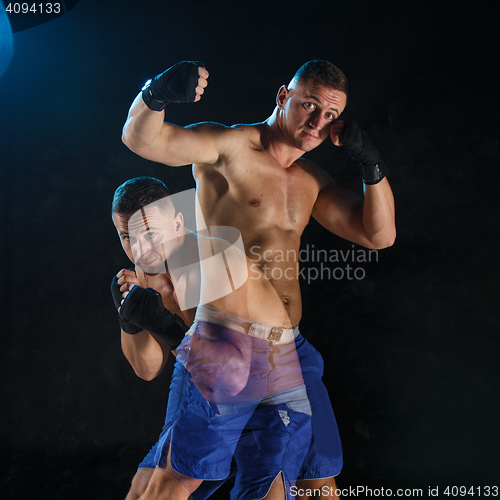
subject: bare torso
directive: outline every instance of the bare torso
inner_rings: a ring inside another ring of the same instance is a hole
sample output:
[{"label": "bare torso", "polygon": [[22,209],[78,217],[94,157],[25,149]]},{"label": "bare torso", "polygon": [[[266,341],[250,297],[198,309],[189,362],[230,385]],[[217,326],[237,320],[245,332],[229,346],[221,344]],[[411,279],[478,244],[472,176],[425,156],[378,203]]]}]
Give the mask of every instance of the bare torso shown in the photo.
[{"label": "bare torso", "polygon": [[[142,287],[151,287],[161,294],[164,306],[170,311],[180,316],[189,326],[193,323],[196,312],[196,307],[186,308],[179,305],[186,303],[185,297],[196,295],[200,298],[205,297],[204,289],[210,292],[211,300],[201,302],[231,313],[256,321],[289,328],[293,326],[277,292],[257,266],[247,257],[238,250],[232,250],[240,255],[239,259],[230,258],[229,268],[212,267],[207,260],[200,260],[201,266],[189,266],[181,267],[181,272],[163,273],[152,275],[145,274],[140,268],[136,267],[137,276]],[[199,237],[199,241],[214,249],[214,254],[219,254],[224,248],[228,259],[227,247],[231,245],[225,241],[212,238]],[[218,289],[226,274],[233,283],[232,289],[214,296],[213,291]],[[243,284],[235,287],[234,282],[236,275],[243,274],[248,277]],[[193,244],[192,232],[180,252],[186,251],[189,243]],[[203,280],[200,273],[203,268]]]},{"label": "bare torso", "polygon": [[[319,168],[304,160],[299,160],[284,169],[265,148],[265,131],[267,124],[249,125],[224,129],[216,132],[227,135],[222,140],[223,152],[215,165],[194,164],[192,171],[197,183],[198,194],[206,225],[223,225],[236,227],[241,233],[247,255],[261,270],[275,289],[293,325],[298,324],[301,316],[301,298],[298,277],[298,254],[301,235],[308,222],[320,189]],[[203,124],[198,127],[220,127],[213,124]]]}]

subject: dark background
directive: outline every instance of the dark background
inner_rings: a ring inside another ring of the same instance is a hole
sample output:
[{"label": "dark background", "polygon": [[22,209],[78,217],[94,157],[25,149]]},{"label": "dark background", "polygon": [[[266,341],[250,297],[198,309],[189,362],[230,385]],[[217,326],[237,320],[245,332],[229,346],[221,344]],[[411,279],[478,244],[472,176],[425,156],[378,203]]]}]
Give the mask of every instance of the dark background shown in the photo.
[{"label": "dark background", "polygon": [[[172,169],[140,159],[121,143],[120,134],[129,106],[145,81],[181,59],[203,60],[210,72],[209,87],[200,104],[171,106],[169,120],[182,125],[209,119],[227,124],[262,121],[273,111],[275,94],[303,62],[313,58],[328,58],[346,72],[352,86],[345,117],[356,119],[374,141],[391,170],[390,180],[396,199],[398,236],[394,247],[378,252],[378,262],[364,265],[365,280],[317,280],[303,284],[304,310],[301,331],[325,357],[325,376],[343,440],[345,460],[338,487],[428,488],[435,486],[498,486],[499,454],[498,286],[499,268],[498,182],[499,172],[499,89],[494,6],[434,1],[410,2],[387,0],[291,2],[223,0],[179,2],[81,0],[70,12],[48,23],[15,33],[13,59],[0,80],[1,326],[0,346],[1,454],[0,492],[7,499],[123,499],[137,465],[157,438],[163,422],[171,364],[159,378],[149,383],[137,378],[121,353],[118,326],[108,287],[114,273],[128,265],[109,217],[110,203],[115,187],[138,174],[160,177],[176,192],[193,186],[189,169]],[[341,183],[360,193],[359,172],[326,143],[310,156]],[[352,248],[311,221],[302,242],[319,248],[348,250]],[[227,489],[215,498],[228,498]]]}]

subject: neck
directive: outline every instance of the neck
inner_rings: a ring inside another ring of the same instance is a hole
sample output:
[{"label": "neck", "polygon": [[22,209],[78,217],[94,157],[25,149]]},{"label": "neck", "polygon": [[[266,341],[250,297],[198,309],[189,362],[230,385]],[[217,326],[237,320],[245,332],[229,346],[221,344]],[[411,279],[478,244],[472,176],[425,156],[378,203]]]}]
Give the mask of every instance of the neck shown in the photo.
[{"label": "neck", "polygon": [[277,106],[272,114],[264,123],[266,126],[263,136],[263,145],[266,151],[278,161],[283,168],[288,168],[299,158],[304,154],[304,151],[297,149],[287,140],[282,132],[279,122],[278,110]]},{"label": "neck", "polygon": [[194,308],[199,304],[200,298],[201,275],[200,270],[200,260],[197,239],[196,235],[188,230],[185,235],[183,244],[179,251],[182,255],[177,263],[182,265],[170,271],[170,276],[179,306],[182,311]]},{"label": "neck", "polygon": [[180,243],[174,254],[168,259],[168,265],[169,271],[172,281],[174,284],[182,279],[188,269],[191,269],[192,264],[199,261],[198,247],[196,237],[191,231],[186,230],[186,233],[180,237],[181,239]]}]

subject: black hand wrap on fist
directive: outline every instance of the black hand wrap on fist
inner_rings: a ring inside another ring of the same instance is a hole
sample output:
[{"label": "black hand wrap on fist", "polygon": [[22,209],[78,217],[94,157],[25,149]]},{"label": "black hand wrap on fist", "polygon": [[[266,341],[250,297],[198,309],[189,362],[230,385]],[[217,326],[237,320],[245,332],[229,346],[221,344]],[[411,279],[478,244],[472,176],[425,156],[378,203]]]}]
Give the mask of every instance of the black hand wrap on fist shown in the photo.
[{"label": "black hand wrap on fist", "polygon": [[146,330],[154,334],[172,350],[176,349],[184,337],[185,333],[189,328],[178,316],[172,313],[165,308],[160,293],[151,288],[143,288],[139,286],[134,286],[125,299],[121,307],[121,313],[124,319],[138,326],[142,330]]},{"label": "black hand wrap on fist", "polygon": [[[121,307],[121,302],[123,298],[120,289],[120,285],[118,284],[118,280],[117,276],[114,276],[111,283],[111,292],[113,299],[115,305],[117,310]],[[132,323],[128,321],[122,316],[121,312],[118,312],[118,315],[121,328],[123,331],[129,334],[136,334],[143,330],[143,329]]]},{"label": "black hand wrap on fist", "polygon": [[389,172],[385,164],[381,159],[380,155],[370,139],[355,121],[345,121],[343,129],[339,136],[339,142],[347,149],[349,153],[356,161],[362,165],[363,177],[365,184],[372,185],[376,184],[382,180]]},{"label": "black hand wrap on fist", "polygon": [[193,61],[183,61],[176,64],[152,79],[148,85],[144,88],[142,94],[143,100],[148,107],[155,111],[160,111],[170,102],[178,103],[193,102],[196,96],[196,88],[198,84],[198,66],[204,67],[203,62]]}]

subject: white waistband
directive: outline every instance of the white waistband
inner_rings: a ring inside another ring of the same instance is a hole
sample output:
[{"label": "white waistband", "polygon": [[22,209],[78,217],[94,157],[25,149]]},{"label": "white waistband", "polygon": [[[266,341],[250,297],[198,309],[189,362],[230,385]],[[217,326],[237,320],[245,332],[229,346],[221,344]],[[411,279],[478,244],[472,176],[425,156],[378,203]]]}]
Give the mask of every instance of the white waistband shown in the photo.
[{"label": "white waistband", "polygon": [[284,344],[292,342],[299,335],[299,331],[298,327],[290,328],[285,328],[254,321],[250,319],[242,317],[208,305],[203,304],[198,306],[196,314],[195,321],[203,321],[218,325],[261,339],[267,340],[274,344]]}]

